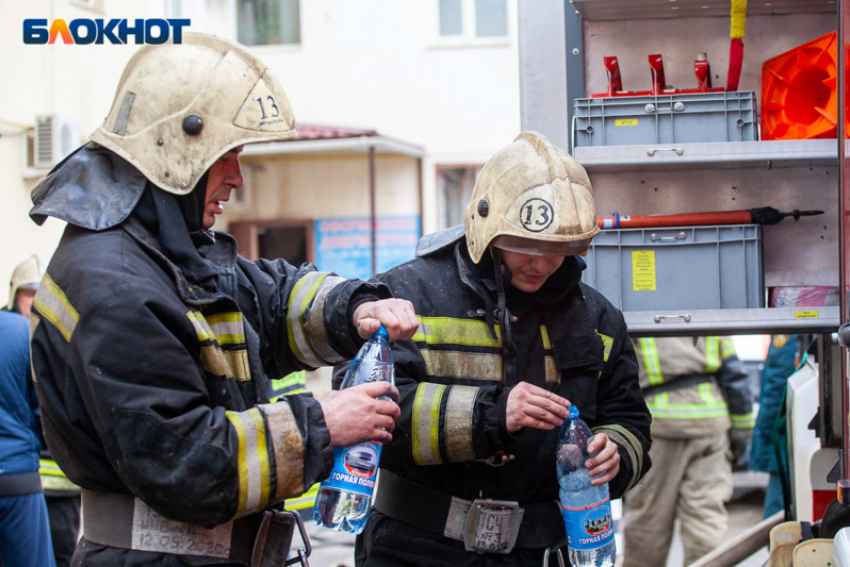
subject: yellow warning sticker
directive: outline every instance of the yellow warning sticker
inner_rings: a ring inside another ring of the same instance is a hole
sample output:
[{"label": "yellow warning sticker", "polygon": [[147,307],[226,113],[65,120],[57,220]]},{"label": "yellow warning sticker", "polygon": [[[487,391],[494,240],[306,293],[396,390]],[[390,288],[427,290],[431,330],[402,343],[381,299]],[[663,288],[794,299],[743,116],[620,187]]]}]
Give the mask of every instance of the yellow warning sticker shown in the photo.
[{"label": "yellow warning sticker", "polygon": [[615,120],[615,127],[628,126],[638,126],[638,119],[634,118],[635,119],[619,119]]},{"label": "yellow warning sticker", "polygon": [[634,291],[656,291],[656,265],[654,251],[632,251],[632,258],[633,287]]},{"label": "yellow warning sticker", "polygon": [[818,318],[819,316],[819,312],[817,311],[799,311],[795,312],[795,317],[798,318]]}]

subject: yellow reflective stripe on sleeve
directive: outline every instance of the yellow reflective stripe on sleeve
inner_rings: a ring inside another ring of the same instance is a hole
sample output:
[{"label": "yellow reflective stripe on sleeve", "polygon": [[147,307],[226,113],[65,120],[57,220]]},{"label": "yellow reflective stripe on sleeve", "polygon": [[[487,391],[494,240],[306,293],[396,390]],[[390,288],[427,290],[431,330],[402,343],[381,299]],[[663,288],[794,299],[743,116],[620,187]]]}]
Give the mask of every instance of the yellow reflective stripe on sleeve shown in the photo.
[{"label": "yellow reflective stripe on sleeve", "polygon": [[414,462],[419,465],[443,464],[439,449],[439,422],[441,401],[446,388],[444,385],[429,383],[420,383],[417,388],[413,405],[412,418],[412,447]]},{"label": "yellow reflective stripe on sleeve", "polygon": [[446,449],[447,457],[449,462],[468,462],[474,460],[474,455],[472,433],[473,414],[475,401],[479,388],[467,386],[456,385],[450,387],[449,395],[447,400],[445,425]]},{"label": "yellow reflective stripe on sleeve", "polygon": [[636,436],[630,431],[624,427],[618,424],[606,424],[591,428],[594,434],[601,432],[604,433],[619,446],[623,447],[631,460],[633,465],[633,474],[628,485],[630,487],[636,484],[643,467],[644,453],[643,448]]},{"label": "yellow reflective stripe on sleeve", "polygon": [[502,348],[500,329],[498,325],[495,325],[496,339],[492,338],[487,322],[465,319],[442,317],[428,317],[416,316],[420,323],[419,328],[412,338],[413,342],[423,342],[429,345],[450,345],[497,348]]},{"label": "yellow reflective stripe on sleeve", "polygon": [[663,377],[661,373],[661,366],[654,338],[640,338],[639,344],[644,363],[644,367],[648,375],[649,385],[657,385],[663,383]]},{"label": "yellow reflective stripe on sleeve", "polygon": [[340,277],[328,275],[321,283],[312,301],[308,317],[304,325],[305,331],[310,338],[310,343],[314,351],[325,364],[329,365],[344,361],[347,357],[336,352],[330,345],[324,318],[324,310],[328,295],[335,288],[348,280]]},{"label": "yellow reflective stripe on sleeve", "polygon": [[756,421],[756,416],[755,412],[751,412],[751,413],[743,415],[730,414],[730,418],[732,423],[732,428],[739,429],[751,429],[755,427]]},{"label": "yellow reflective stripe on sleeve", "polygon": [[314,368],[322,366],[322,361],[311,345],[304,326],[304,320],[311,301],[315,296],[321,283],[329,274],[325,272],[310,272],[301,277],[294,286],[289,295],[287,324],[290,348],[300,361]]},{"label": "yellow reflective stripe on sleeve", "polygon": [[603,361],[607,363],[613,346],[614,338],[607,335],[600,333],[597,329],[596,333],[602,340],[604,349],[603,356]]},{"label": "yellow reflective stripe on sleeve", "polygon": [[427,376],[438,376],[448,378],[491,381],[504,381],[502,368],[503,360],[501,354],[476,353],[453,351],[422,349],[421,353],[426,366]]},{"label": "yellow reflective stripe on sleeve", "polygon": [[33,307],[40,315],[54,326],[62,335],[66,341],[70,342],[77,323],[79,322],[79,314],[71,304],[63,291],[52,279],[49,275],[45,273],[33,303]]},{"label": "yellow reflective stripe on sleeve", "polygon": [[271,501],[275,502],[288,497],[296,496],[303,493],[307,489],[304,485],[304,442],[300,430],[289,405],[285,400],[258,406],[265,414],[274,455],[274,460],[276,484]]},{"label": "yellow reflective stripe on sleeve", "polygon": [[721,359],[724,360],[732,356],[737,354],[734,346],[734,342],[728,338],[722,338],[720,344]]},{"label": "yellow reflective stripe on sleeve", "polygon": [[253,408],[245,412],[226,412],[226,416],[236,431],[238,440],[237,467],[239,482],[239,501],[236,517],[259,510],[267,505],[269,501],[270,471],[269,466],[265,424],[258,408]]},{"label": "yellow reflective stripe on sleeve", "polygon": [[316,483],[309,490],[300,496],[285,500],[284,504],[285,510],[304,510],[313,508],[318,492],[320,484]]},{"label": "yellow reflective stripe on sleeve", "polygon": [[710,336],[705,338],[706,373],[710,374],[715,372],[719,369],[721,364],[720,351],[720,341],[719,337],[714,336]]}]

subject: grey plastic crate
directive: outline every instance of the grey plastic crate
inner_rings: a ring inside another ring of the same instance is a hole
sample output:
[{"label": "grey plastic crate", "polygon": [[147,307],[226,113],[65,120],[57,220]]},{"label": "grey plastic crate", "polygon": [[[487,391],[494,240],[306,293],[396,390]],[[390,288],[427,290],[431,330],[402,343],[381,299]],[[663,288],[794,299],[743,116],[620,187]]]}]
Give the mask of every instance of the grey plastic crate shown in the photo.
[{"label": "grey plastic crate", "polygon": [[755,96],[753,91],[724,92],[576,99],[574,107],[573,146],[597,146],[742,141],[755,141],[758,135],[755,110]]},{"label": "grey plastic crate", "polygon": [[764,306],[761,230],[760,225],[729,225],[723,226],[685,227],[654,229],[625,229],[601,231],[594,239],[585,259],[588,265],[581,279],[600,292],[616,306],[625,311],[659,311],[679,309],[758,308]]}]

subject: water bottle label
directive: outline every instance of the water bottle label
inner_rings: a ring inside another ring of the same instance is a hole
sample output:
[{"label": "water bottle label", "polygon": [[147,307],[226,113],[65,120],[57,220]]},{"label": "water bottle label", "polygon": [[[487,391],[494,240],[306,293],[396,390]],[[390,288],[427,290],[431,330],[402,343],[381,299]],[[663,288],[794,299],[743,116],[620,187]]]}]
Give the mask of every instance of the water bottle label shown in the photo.
[{"label": "water bottle label", "polygon": [[606,497],[605,499],[594,504],[580,507],[569,507],[561,505],[569,545],[572,549],[585,551],[599,548],[613,541],[614,533],[610,503],[610,498]]},{"label": "water bottle label", "polygon": [[374,490],[375,483],[382,447],[372,443],[362,443],[351,447],[334,449],[334,465],[330,475],[323,485],[371,496]]}]

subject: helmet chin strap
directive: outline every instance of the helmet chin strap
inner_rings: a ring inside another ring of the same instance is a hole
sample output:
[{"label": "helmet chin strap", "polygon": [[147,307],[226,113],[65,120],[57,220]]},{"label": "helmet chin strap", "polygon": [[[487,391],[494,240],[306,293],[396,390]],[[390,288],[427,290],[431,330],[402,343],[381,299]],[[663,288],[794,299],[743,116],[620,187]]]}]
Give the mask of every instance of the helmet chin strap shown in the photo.
[{"label": "helmet chin strap", "polygon": [[201,177],[193,190],[189,193],[177,198],[178,203],[193,242],[197,247],[214,243],[214,238],[211,232],[205,229],[203,225],[204,213],[206,204],[207,184],[209,172],[208,170]]},{"label": "helmet chin strap", "polygon": [[509,268],[502,263],[500,249],[491,246],[490,251],[493,259],[494,269],[494,276],[496,287],[497,297],[496,316],[502,329],[503,343],[506,350],[511,354],[515,354],[516,350],[515,344],[512,338],[510,327],[511,316],[506,305],[506,286],[509,285],[512,278],[512,274]]}]

